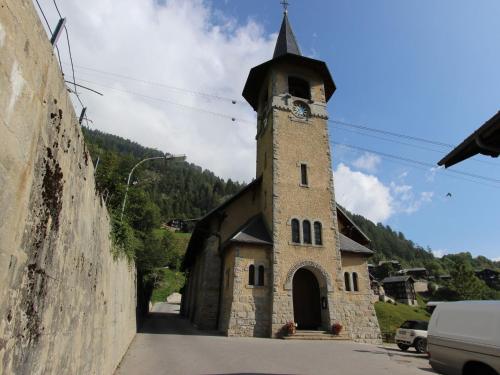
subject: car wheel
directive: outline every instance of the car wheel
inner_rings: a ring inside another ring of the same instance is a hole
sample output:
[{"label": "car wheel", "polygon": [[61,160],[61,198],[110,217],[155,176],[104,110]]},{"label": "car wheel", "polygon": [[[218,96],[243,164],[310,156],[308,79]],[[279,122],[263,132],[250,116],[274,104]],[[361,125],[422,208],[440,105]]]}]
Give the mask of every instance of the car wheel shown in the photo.
[{"label": "car wheel", "polygon": [[425,353],[427,350],[427,343],[425,339],[420,338],[415,341],[415,348],[418,353]]},{"label": "car wheel", "polygon": [[398,343],[397,345],[399,348],[400,349],[403,351],[407,351],[409,347],[410,346],[406,345]]}]

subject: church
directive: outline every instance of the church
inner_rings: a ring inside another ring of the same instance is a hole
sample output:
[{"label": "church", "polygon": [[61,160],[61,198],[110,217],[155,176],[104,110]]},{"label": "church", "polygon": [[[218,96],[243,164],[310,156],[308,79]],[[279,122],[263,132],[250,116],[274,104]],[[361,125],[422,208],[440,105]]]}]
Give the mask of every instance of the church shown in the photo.
[{"label": "church", "polygon": [[302,56],[285,10],[283,20],[272,59],[251,69],[242,94],[257,114],[256,141],[256,178],[238,193],[200,219],[193,232],[184,261],[187,279],[182,299],[181,313],[201,329],[217,330],[228,336],[280,337],[286,324],[293,321],[299,330],[331,331],[332,324],[338,323],[343,326],[342,336],[360,342],[381,343],[381,335],[372,299],[367,261],[373,254],[369,240],[335,202],[328,123],[327,103],[337,88],[325,62]]}]

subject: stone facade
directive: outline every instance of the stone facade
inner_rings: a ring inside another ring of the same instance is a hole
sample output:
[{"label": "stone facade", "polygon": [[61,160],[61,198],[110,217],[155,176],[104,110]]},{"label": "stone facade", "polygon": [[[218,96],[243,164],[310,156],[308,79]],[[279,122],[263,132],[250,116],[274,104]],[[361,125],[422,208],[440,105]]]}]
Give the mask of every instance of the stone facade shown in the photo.
[{"label": "stone facade", "polygon": [[0,255],[0,374],[112,374],[136,333],[136,290],[135,267],[126,260],[113,256],[110,239],[110,222],[106,208],[95,190],[94,169],[58,64],[51,45],[30,0],[2,0],[0,10]]},{"label": "stone facade", "polygon": [[[223,282],[222,293],[223,306],[220,323],[221,330],[225,331],[230,336],[246,336],[269,337],[271,289],[268,281],[272,275],[270,271],[270,248],[266,249],[246,244],[230,247],[225,253],[226,265]],[[259,266],[264,267],[264,285],[249,285],[248,275],[251,264],[255,267],[257,273]]]},{"label": "stone facade", "polygon": [[[257,112],[257,147],[256,174],[258,179],[240,194],[210,213],[198,223],[189,246],[186,265],[190,273],[187,292],[184,298],[183,313],[194,320],[192,310],[200,311],[204,308],[192,303],[196,296],[205,294],[205,290],[194,287],[196,280],[200,277],[207,249],[204,243],[209,234],[218,236],[217,256],[222,260],[219,270],[209,273],[219,286],[219,297],[213,296],[210,302],[219,304],[217,328],[228,335],[279,337],[285,324],[297,320],[298,311],[293,303],[300,303],[298,292],[294,290],[295,276],[299,270],[308,270],[314,277],[316,286],[311,286],[317,294],[314,310],[321,304],[320,312],[316,316],[317,327],[329,331],[334,322],[342,323],[347,336],[356,341],[381,343],[380,332],[372,300],[367,265],[367,253],[341,252],[337,211],[334,193],[331,154],[328,131],[327,94],[325,72],[311,67],[310,59],[292,57],[288,54],[264,64],[251,72],[246,88],[247,96],[252,94],[251,104]],[[307,83],[308,98],[291,95],[292,90],[289,86],[289,77],[296,77]],[[245,222],[256,215],[261,215],[265,227],[269,229],[269,242],[262,232],[247,230]],[[263,286],[251,285],[251,265],[255,266],[264,265],[265,281]],[[321,239],[308,241],[304,237],[306,222],[320,224]],[[343,272],[357,273],[359,286],[356,291],[345,291]],[[292,220],[298,220],[300,227],[300,240],[292,242]],[[297,103],[308,109],[304,116],[296,115]],[[302,179],[302,164],[307,172],[307,184]]]}]

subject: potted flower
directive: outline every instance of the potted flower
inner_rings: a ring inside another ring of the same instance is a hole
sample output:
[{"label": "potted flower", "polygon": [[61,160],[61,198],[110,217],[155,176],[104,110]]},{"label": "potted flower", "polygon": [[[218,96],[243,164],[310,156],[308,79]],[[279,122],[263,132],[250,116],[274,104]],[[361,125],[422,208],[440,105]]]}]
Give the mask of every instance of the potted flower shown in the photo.
[{"label": "potted flower", "polygon": [[296,333],[296,329],[297,325],[295,322],[291,321],[287,323],[286,323],[284,327],[283,328],[284,333],[289,336],[292,335],[293,335]]},{"label": "potted flower", "polygon": [[339,335],[342,330],[343,326],[339,323],[337,322],[332,325],[332,334],[335,335]]}]

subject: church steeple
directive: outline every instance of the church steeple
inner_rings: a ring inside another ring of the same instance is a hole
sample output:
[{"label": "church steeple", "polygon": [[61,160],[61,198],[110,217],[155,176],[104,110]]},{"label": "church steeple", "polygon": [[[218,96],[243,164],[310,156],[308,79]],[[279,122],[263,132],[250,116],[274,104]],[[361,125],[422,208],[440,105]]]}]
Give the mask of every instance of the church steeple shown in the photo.
[{"label": "church steeple", "polygon": [[285,11],[276,46],[274,51],[273,58],[274,59],[283,55],[288,54],[292,54],[301,56],[300,50],[294,34],[288,19],[287,11]]}]

